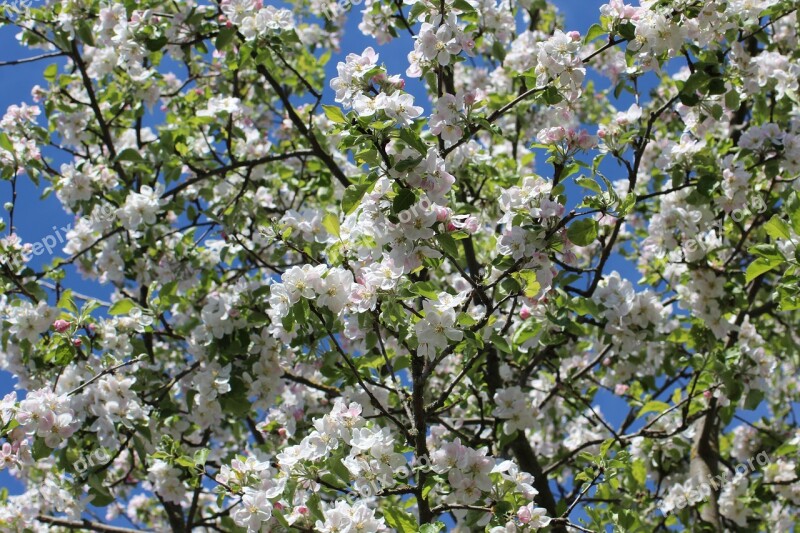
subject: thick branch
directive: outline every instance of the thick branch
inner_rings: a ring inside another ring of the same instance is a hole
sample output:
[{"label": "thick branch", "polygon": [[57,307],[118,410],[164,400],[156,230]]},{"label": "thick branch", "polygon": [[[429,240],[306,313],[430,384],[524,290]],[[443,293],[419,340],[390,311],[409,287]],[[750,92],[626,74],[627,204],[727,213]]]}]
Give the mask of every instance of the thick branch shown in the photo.
[{"label": "thick branch", "polygon": [[107,533],[143,533],[145,530],[134,529],[107,525],[99,522],[94,522],[87,520],[70,520],[63,518],[46,515],[39,515],[36,519],[40,522],[69,529],[84,531],[93,531]]}]

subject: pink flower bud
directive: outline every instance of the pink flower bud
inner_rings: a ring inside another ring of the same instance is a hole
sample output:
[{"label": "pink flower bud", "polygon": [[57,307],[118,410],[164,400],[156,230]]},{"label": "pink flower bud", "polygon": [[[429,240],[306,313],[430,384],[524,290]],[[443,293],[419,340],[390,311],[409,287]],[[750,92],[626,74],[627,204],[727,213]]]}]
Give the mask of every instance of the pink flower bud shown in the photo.
[{"label": "pink flower bud", "polygon": [[469,216],[464,224],[464,228],[468,233],[473,234],[477,232],[479,228],[479,220],[473,216]]},{"label": "pink flower bud", "polygon": [[296,510],[299,514],[304,515],[308,514],[309,510],[305,505],[299,505]]},{"label": "pink flower bud", "polygon": [[532,518],[531,511],[528,506],[523,506],[518,510],[517,517],[521,523],[526,524],[530,522]]},{"label": "pink flower bud", "polygon": [[76,347],[80,347],[82,344],[82,342],[80,338],[77,338],[73,340],[73,345]]},{"label": "pink flower bud", "polygon": [[607,367],[611,365],[611,358],[607,357],[603,359],[602,364],[602,365]]},{"label": "pink flower bud", "polygon": [[615,394],[620,396],[625,394],[629,389],[629,386],[625,384],[619,383],[615,385]]},{"label": "pink flower bud", "polygon": [[519,314],[520,316],[523,320],[528,320],[526,319],[530,318],[531,314],[530,308],[526,307],[528,306],[523,306]]},{"label": "pink flower bud", "polygon": [[712,396],[712,392],[710,390],[706,390],[703,394],[705,399],[708,400],[710,400]]},{"label": "pink flower bud", "polygon": [[450,209],[446,207],[436,205],[435,207],[436,217],[438,222],[445,222],[450,217],[451,213]]},{"label": "pink flower bud", "polygon": [[53,324],[53,328],[59,333],[63,333],[68,330],[70,326],[70,322],[67,321],[62,319],[58,319],[60,320],[56,320]]},{"label": "pink flower bud", "polygon": [[567,33],[567,36],[573,41],[579,41],[581,38],[580,33],[577,31],[571,31]]}]

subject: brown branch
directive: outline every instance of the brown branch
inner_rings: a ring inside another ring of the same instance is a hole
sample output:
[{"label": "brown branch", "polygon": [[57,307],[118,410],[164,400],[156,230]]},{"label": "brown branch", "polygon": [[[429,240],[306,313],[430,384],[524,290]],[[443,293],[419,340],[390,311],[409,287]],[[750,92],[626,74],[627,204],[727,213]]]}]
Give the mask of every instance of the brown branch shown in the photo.
[{"label": "brown branch", "polygon": [[99,522],[95,522],[87,520],[70,520],[58,517],[46,515],[40,515],[35,518],[40,522],[70,529],[85,531],[87,530],[105,533],[143,533],[144,530],[134,529],[108,525]]}]

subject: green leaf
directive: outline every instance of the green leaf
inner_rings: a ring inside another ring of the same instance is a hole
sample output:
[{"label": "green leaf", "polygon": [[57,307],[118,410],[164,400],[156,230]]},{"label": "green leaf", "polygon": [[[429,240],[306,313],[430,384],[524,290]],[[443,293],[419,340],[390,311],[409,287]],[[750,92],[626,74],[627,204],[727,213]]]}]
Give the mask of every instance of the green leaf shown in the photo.
[{"label": "green leaf", "polygon": [[149,51],[154,52],[161,50],[168,42],[168,38],[162,35],[162,36],[156,39],[151,39],[146,42],[146,46]]},{"label": "green leaf", "polygon": [[136,305],[132,300],[128,299],[123,299],[114,303],[109,309],[109,314],[115,316],[129,313]]},{"label": "green leaf", "polygon": [[67,288],[62,294],[57,303],[57,307],[68,310],[76,314],[78,313],[78,309],[72,298],[72,291]]},{"label": "green leaf", "polygon": [[33,447],[32,452],[33,459],[37,461],[50,456],[52,449],[47,446],[43,438],[35,438]]},{"label": "green leaf", "polygon": [[542,94],[542,98],[545,103],[551,105],[557,104],[563,100],[563,98],[554,85],[549,85]]},{"label": "green leaf", "polygon": [[410,147],[418,151],[422,156],[426,156],[428,151],[428,146],[419,136],[416,132],[408,128],[399,129],[399,138],[403,141]]},{"label": "green leaf", "polygon": [[366,184],[361,184],[359,185],[351,185],[344,191],[342,199],[342,208],[345,215],[349,215],[355,211],[363,197],[372,185]]},{"label": "green leaf", "polygon": [[67,366],[74,358],[74,348],[68,344],[60,344],[55,350],[47,354],[45,358],[46,362],[52,362],[56,365],[61,366]]},{"label": "green leaf", "polygon": [[100,507],[104,507],[109,505],[116,500],[108,489],[99,485],[92,485],[88,495],[92,496],[91,503],[93,506]]},{"label": "green leaf", "polygon": [[465,0],[454,0],[452,6],[466,13],[470,12],[474,12],[475,8],[469,3]]},{"label": "green leaf", "polygon": [[702,70],[698,70],[690,75],[685,82],[681,93],[693,94],[707,85],[710,78],[708,74]]},{"label": "green leaf", "polygon": [[736,89],[732,89],[726,93],[725,98],[725,106],[730,110],[738,110],[740,106],[740,98]]},{"label": "green leaf", "polygon": [[176,458],[175,462],[180,466],[182,466],[186,468],[192,468],[195,466],[195,462],[193,460],[186,456],[182,456],[177,458]]},{"label": "green leaf", "polygon": [[211,449],[203,448],[196,451],[193,458],[194,464],[198,466],[203,466],[206,462]]},{"label": "green leaf", "polygon": [[8,136],[4,131],[0,135],[0,147],[9,152],[13,154],[15,152],[14,149],[13,144]]},{"label": "green leaf", "polygon": [[601,458],[605,458],[607,454],[608,451],[613,444],[614,443],[614,439],[609,439],[605,440],[602,444],[600,450],[600,454],[599,454]]},{"label": "green leaf", "polygon": [[418,531],[421,533],[437,533],[441,531],[445,528],[445,523],[438,521],[434,523],[425,524],[421,526]]},{"label": "green leaf", "polygon": [[44,72],[44,76],[45,80],[51,83],[55,81],[57,75],[58,69],[58,65],[54,63],[50,65],[46,68]]},{"label": "green leaf", "polygon": [[91,23],[87,21],[83,21],[77,25],[77,33],[81,40],[85,43],[93,47],[95,43],[94,37],[93,30]]},{"label": "green leaf", "polygon": [[581,176],[575,179],[575,183],[580,186],[598,193],[602,193],[602,189],[598,183],[595,180],[585,176]]},{"label": "green leaf", "polygon": [[630,22],[623,23],[619,27],[619,34],[627,40],[632,42],[635,38],[635,34],[636,26]]},{"label": "green leaf", "polygon": [[584,39],[584,44],[588,43],[605,34],[606,30],[599,24],[595,23],[589,29]]},{"label": "green leaf", "polygon": [[406,172],[418,166],[422,160],[422,156],[417,158],[413,158],[405,159],[399,162],[394,165],[394,169],[399,172]]},{"label": "green leaf", "polygon": [[536,272],[532,270],[522,270],[514,276],[524,281],[524,295],[528,298],[532,298],[536,296],[540,290],[541,286],[537,279]]},{"label": "green leaf", "polygon": [[725,94],[727,89],[724,79],[720,77],[715,77],[710,80],[708,87],[708,94],[713,95],[718,95]]},{"label": "green leaf", "polygon": [[594,242],[597,237],[599,224],[596,220],[589,218],[588,218],[571,223],[567,231],[567,236],[571,242],[579,246],[586,246]]},{"label": "green leaf", "polygon": [[220,30],[215,41],[215,45],[216,49],[221,50],[227,47],[233,40],[236,35],[236,28],[230,27],[232,28],[224,28]]},{"label": "green leaf", "polygon": [[338,216],[332,213],[327,213],[324,217],[322,221],[322,225],[328,232],[330,234],[338,238],[340,237],[340,222]]},{"label": "green leaf", "polygon": [[747,267],[745,275],[746,283],[748,283],[762,274],[767,272],[777,267],[781,263],[778,261],[769,259],[762,257],[757,258]]},{"label": "green leaf", "polygon": [[325,114],[328,119],[335,123],[348,123],[346,118],[342,111],[338,106],[328,105],[322,105]]},{"label": "green leaf", "polygon": [[469,327],[477,323],[476,319],[474,319],[471,315],[462,312],[458,315],[457,319],[457,323],[462,326]]},{"label": "green leaf", "polygon": [[141,162],[144,160],[138,150],[133,148],[128,148],[117,154],[115,161],[120,161]]},{"label": "green leaf", "polygon": [[636,201],[636,194],[631,192],[626,195],[626,196],[620,204],[618,208],[618,213],[619,217],[623,217],[629,214],[635,205]]},{"label": "green leaf", "polygon": [[383,509],[384,518],[388,524],[400,533],[416,533],[418,529],[416,520],[408,513],[395,506],[389,506]]},{"label": "green leaf", "polygon": [[759,244],[748,248],[749,253],[766,259],[777,264],[779,264],[785,260],[783,255],[775,244]]},{"label": "green leaf", "polygon": [[409,189],[401,189],[399,193],[395,197],[392,204],[392,213],[397,214],[411,207],[416,201],[416,195]]},{"label": "green leaf", "polygon": [[506,50],[502,44],[499,40],[495,40],[492,44],[492,55],[497,61],[501,62],[505,59],[506,55]]},{"label": "green leaf", "polygon": [[410,290],[415,294],[434,300],[438,298],[438,290],[435,284],[428,281],[422,282],[416,282],[411,286]]},{"label": "green leaf", "polygon": [[750,410],[755,410],[760,404],[764,398],[764,393],[757,389],[751,389],[746,398],[744,404],[744,408]]},{"label": "green leaf", "polygon": [[444,251],[446,253],[452,257],[456,258],[460,256],[459,255],[458,247],[455,240],[451,235],[447,234],[439,234],[435,236]]},{"label": "green leaf", "polygon": [[778,216],[780,215],[773,215],[771,219],[764,226],[769,236],[776,240],[778,238],[790,240],[791,237],[789,225]]},{"label": "green leaf", "polygon": [[649,412],[657,412],[661,413],[670,407],[668,403],[661,401],[652,400],[646,403],[640,410],[637,416],[638,418],[645,414]]},{"label": "green leaf", "polygon": [[419,15],[427,10],[426,6],[422,2],[418,2],[413,5],[408,17],[409,21],[415,21]]}]

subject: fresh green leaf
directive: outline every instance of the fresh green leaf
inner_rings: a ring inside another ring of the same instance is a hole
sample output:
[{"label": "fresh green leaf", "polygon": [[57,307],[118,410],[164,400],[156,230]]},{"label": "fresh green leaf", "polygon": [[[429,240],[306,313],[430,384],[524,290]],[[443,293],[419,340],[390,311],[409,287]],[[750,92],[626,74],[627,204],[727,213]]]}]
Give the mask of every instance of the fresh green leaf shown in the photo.
[{"label": "fresh green leaf", "polygon": [[328,233],[338,238],[340,237],[340,224],[338,216],[332,213],[328,213],[323,217],[322,224]]},{"label": "fresh green leaf", "polygon": [[331,121],[335,123],[341,123],[343,124],[348,122],[345,116],[342,111],[338,106],[328,105],[322,104],[323,110],[327,118]]},{"label": "fresh green leaf", "polygon": [[586,246],[594,242],[598,235],[598,229],[599,225],[597,221],[591,218],[586,218],[572,223],[567,230],[567,238],[573,243],[579,246]]},{"label": "fresh green leaf", "polygon": [[781,263],[762,257],[757,257],[746,269],[745,281],[748,283],[759,276],[777,267]]},{"label": "fresh green leaf", "polygon": [[118,301],[111,305],[109,309],[109,314],[113,316],[126,314],[130,312],[136,305],[132,300],[128,299],[123,299]]}]

